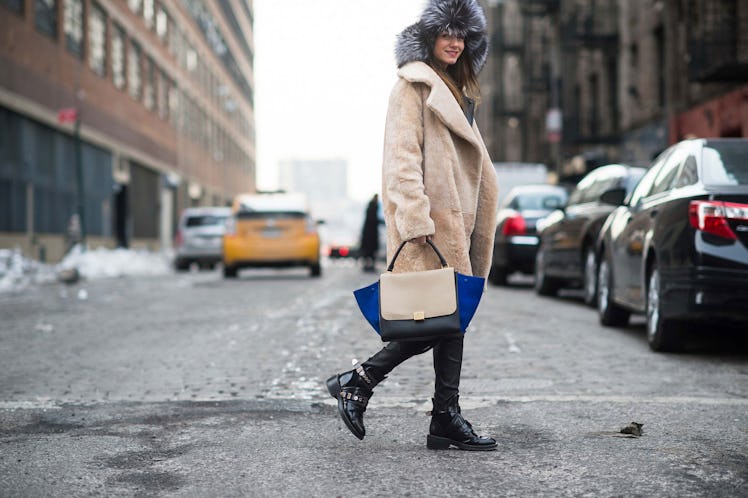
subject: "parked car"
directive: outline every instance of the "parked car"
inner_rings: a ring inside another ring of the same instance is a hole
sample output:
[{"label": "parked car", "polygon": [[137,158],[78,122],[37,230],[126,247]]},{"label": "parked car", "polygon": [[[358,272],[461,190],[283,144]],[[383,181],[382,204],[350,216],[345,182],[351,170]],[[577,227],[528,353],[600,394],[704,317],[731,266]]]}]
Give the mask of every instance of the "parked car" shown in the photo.
[{"label": "parked car", "polygon": [[537,221],[565,204],[567,197],[567,192],[564,188],[552,185],[526,185],[512,188],[506,195],[498,212],[492,264],[488,280],[495,285],[505,285],[509,275],[515,272],[533,274],[538,239],[535,228]]},{"label": "parked car", "polygon": [[[598,249],[598,310],[601,323],[609,326],[626,324],[631,313],[645,313],[648,344],[655,351],[677,350],[682,344],[687,325],[707,318],[710,322],[725,320],[741,324],[748,323],[748,139],[696,139],[681,142],[669,148],[659,156],[626,201],[608,217],[602,229]],[[623,188],[602,193],[602,200],[619,204],[624,196]],[[713,326],[703,328],[713,331]]]},{"label": "parked car", "polygon": [[226,278],[235,278],[239,269],[247,267],[282,267],[307,266],[312,277],[321,276],[320,253],[320,239],[317,228],[317,223],[311,217],[305,197],[301,194],[281,193],[268,193],[266,194],[245,194],[237,196],[232,205],[232,213],[227,222],[227,227],[223,239],[223,273]]},{"label": "parked car", "polygon": [[199,264],[201,268],[213,268],[222,258],[222,239],[225,229],[225,223],[230,214],[230,207],[197,207],[185,209],[180,216],[175,241],[175,255],[174,266],[177,271],[187,271],[193,263]]},{"label": "parked car", "polygon": [[541,295],[555,295],[559,289],[565,287],[584,288],[584,301],[590,305],[595,305],[597,271],[595,245],[602,225],[606,217],[614,210],[614,206],[600,201],[600,196],[604,191],[615,188],[623,188],[628,196],[647,169],[619,164],[610,164],[595,169],[586,175],[576,186],[572,192],[566,205],[560,208],[538,223],[537,229],[540,240],[535,263],[535,291]]}]

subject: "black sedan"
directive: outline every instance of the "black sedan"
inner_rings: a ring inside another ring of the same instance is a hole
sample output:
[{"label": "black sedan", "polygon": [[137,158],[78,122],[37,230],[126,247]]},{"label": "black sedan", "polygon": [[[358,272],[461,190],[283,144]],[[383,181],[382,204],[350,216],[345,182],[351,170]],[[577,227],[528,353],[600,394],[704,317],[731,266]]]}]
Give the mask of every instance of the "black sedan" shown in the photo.
[{"label": "black sedan", "polygon": [[[745,326],[748,321],[748,139],[696,139],[681,142],[669,148],[658,157],[627,200],[608,217],[601,231],[598,249],[598,312],[602,325],[625,325],[631,313],[646,314],[648,344],[655,351],[678,350],[682,345],[687,325],[708,320],[712,323],[721,320]],[[605,192],[601,199],[614,202],[623,195],[620,189]]]},{"label": "black sedan", "polygon": [[535,291],[541,295],[555,295],[561,287],[583,287],[585,303],[595,305],[597,269],[595,253],[595,245],[602,225],[606,217],[614,210],[614,206],[600,201],[600,195],[607,190],[621,187],[626,194],[630,193],[644,174],[647,169],[618,164],[610,164],[593,170],[578,183],[569,198],[567,205],[555,211],[539,222],[537,227],[540,240],[535,266]]},{"label": "black sedan", "polygon": [[506,285],[508,275],[515,272],[533,274],[538,241],[536,233],[536,222],[566,203],[567,191],[561,187],[550,185],[526,185],[512,188],[507,194],[498,212],[492,264],[488,280],[495,285]]}]

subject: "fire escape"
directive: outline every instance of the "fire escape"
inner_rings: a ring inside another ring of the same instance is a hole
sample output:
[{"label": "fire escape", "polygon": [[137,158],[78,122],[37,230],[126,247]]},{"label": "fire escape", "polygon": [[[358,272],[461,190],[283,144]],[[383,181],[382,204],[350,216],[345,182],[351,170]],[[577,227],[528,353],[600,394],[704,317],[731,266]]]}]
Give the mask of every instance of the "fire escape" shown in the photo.
[{"label": "fire escape", "polygon": [[559,107],[558,75],[554,75],[552,69],[556,52],[553,47],[557,13],[560,6],[560,0],[524,0],[521,5],[522,15],[525,21],[523,34],[525,53],[523,61],[524,86],[523,91],[526,96],[526,141],[528,158],[532,161],[552,164],[555,169],[558,163],[557,142],[560,137],[557,132],[553,139],[546,129],[546,121],[549,111]]},{"label": "fire escape", "polygon": [[701,82],[739,82],[748,80],[748,6],[743,0],[689,0],[687,6],[688,16],[686,22],[687,26],[689,58],[688,71],[690,80]]},{"label": "fire escape", "polygon": [[[522,76],[518,69],[524,54],[522,35],[522,27],[520,23],[510,21],[507,17],[506,7],[502,2],[496,6],[497,14],[497,23],[490,39],[491,51],[496,62],[496,95],[492,102],[492,113],[493,119],[499,126],[502,135],[501,144],[496,152],[497,157],[505,158],[506,150],[505,141],[509,140],[506,129],[520,127],[525,119],[524,99],[520,91],[521,80]],[[521,149],[523,157],[525,149],[523,133]]]},{"label": "fire escape", "polygon": [[[619,115],[617,95],[618,77],[617,61],[619,45],[618,10],[615,0],[591,0],[586,6],[576,4],[561,13],[561,36],[563,65],[562,74],[564,88],[563,107],[564,114],[563,129],[563,147],[567,155],[577,153],[586,146],[615,145],[619,142]],[[594,67],[589,67],[593,59],[603,62]],[[588,60],[588,67],[580,67],[580,60]]]},{"label": "fire escape", "polygon": [[547,163],[551,159],[544,135],[546,113],[549,106],[551,82],[550,60],[551,56],[551,41],[549,34],[552,28],[551,14],[558,9],[561,0],[519,0],[515,3],[499,2],[496,8],[498,23],[491,38],[491,49],[497,64],[497,95],[493,102],[492,117],[505,130],[503,139],[513,141],[520,148],[521,161]]}]

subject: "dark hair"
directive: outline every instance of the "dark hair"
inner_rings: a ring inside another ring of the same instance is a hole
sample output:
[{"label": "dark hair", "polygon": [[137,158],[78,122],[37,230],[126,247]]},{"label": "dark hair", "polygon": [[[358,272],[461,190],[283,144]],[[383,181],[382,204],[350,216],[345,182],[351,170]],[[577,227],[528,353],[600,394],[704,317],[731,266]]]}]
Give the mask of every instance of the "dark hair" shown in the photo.
[{"label": "dark hair", "polygon": [[469,53],[464,50],[454,65],[448,66],[444,71],[434,59],[433,50],[428,61],[429,66],[440,76],[452,93],[462,108],[464,105],[463,96],[466,96],[476,101],[480,101],[480,86],[476,75],[473,71],[473,65]]}]

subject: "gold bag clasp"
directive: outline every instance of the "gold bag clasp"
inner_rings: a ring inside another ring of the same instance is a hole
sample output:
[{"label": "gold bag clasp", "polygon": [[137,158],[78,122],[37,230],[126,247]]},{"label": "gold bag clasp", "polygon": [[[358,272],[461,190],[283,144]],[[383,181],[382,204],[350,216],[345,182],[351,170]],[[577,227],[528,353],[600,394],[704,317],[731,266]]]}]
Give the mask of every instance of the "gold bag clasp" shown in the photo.
[{"label": "gold bag clasp", "polygon": [[421,321],[425,320],[425,313],[422,311],[417,311],[413,313],[413,319],[416,321]]}]

